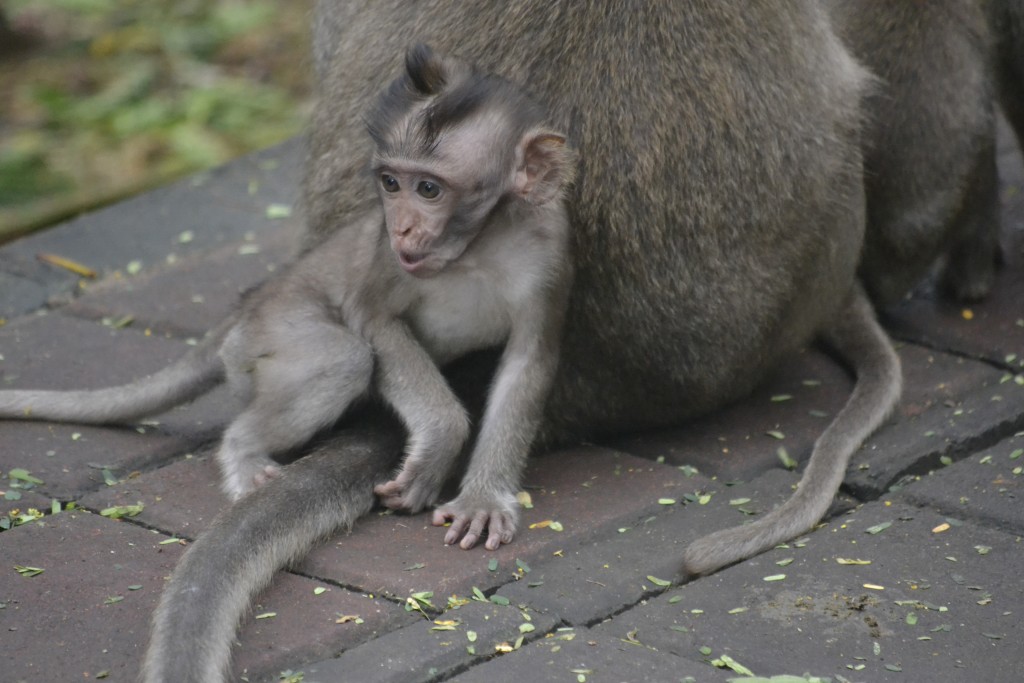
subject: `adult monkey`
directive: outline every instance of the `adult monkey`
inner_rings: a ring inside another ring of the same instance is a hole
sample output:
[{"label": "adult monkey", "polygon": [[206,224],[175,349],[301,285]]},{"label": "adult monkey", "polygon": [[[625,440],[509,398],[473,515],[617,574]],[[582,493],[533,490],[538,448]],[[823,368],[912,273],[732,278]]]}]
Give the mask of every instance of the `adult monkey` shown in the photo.
[{"label": "adult monkey", "polygon": [[[822,437],[796,498],[755,524],[698,542],[687,552],[687,569],[704,572],[758,552],[811,526],[824,512],[841,481],[849,455],[894,405],[900,387],[898,360],[854,280],[864,230],[859,101],[868,78],[837,40],[817,2],[797,0],[670,2],[621,3],[616,0],[485,2],[457,6],[438,0],[320,1],[314,51],[321,80],[320,102],[314,115],[306,190],[310,246],[371,208],[376,199],[364,170],[372,150],[363,131],[362,114],[386,78],[398,71],[398,47],[422,40],[527,86],[581,153],[582,164],[570,206],[577,270],[558,375],[547,408],[543,434],[548,442],[618,429],[666,424],[709,411],[748,392],[782,356],[823,334],[859,374],[855,395]],[[218,681],[227,667],[233,630],[253,591],[264,585],[282,564],[303,554],[321,536],[352,521],[373,502],[368,483],[385,479],[397,452],[385,429],[346,434],[333,455],[313,454],[229,510],[190,548],[163,595],[145,668],[145,681]]]}]

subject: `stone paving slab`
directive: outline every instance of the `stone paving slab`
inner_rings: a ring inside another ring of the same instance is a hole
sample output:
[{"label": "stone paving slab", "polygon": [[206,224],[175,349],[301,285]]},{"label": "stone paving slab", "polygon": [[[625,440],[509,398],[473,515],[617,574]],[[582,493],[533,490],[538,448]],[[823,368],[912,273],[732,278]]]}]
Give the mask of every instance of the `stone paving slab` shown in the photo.
[{"label": "stone paving slab", "polygon": [[501,606],[474,600],[447,612],[436,620],[419,619],[412,624],[348,651],[335,659],[304,665],[305,683],[333,683],[339,681],[372,681],[376,683],[419,683],[438,679],[465,669],[477,661],[494,655],[498,646],[514,646],[519,638],[529,642],[554,631],[556,623],[553,618],[511,605]]},{"label": "stone paving slab", "polygon": [[535,642],[519,650],[472,669],[450,680],[459,683],[526,683],[559,683],[583,680],[587,683],[613,683],[651,681],[688,683],[726,681],[734,677],[705,664],[650,650],[641,645],[585,629],[558,632],[553,637]]},{"label": "stone paving slab", "polygon": [[[117,522],[78,510],[47,518],[45,522],[26,525],[0,535],[0,602],[4,607],[0,612],[0,666],[3,681],[47,682],[61,680],[92,680],[105,670],[112,681],[135,681],[148,637],[149,621],[165,581],[183,552],[181,544],[160,544],[166,538],[127,522]],[[240,674],[248,671],[253,679],[277,680],[277,673],[288,666],[337,653],[411,620],[399,606],[332,586],[319,596],[313,593],[319,582],[284,574],[257,601],[252,615],[243,622],[234,655],[234,667]],[[42,568],[45,572],[29,579],[14,571],[14,565]],[[335,624],[339,614],[360,616],[364,623]],[[276,615],[271,618],[255,618],[270,611]]]},{"label": "stone paving slab", "polygon": [[[978,363],[961,359],[952,365],[937,362],[951,358],[945,354],[934,354],[933,377],[940,379],[926,402],[911,400],[901,404],[898,419],[877,431],[853,458],[844,483],[845,487],[863,499],[871,499],[884,493],[904,475],[923,473],[938,466],[944,456],[957,459],[1024,428],[1024,388],[1014,382],[1002,382],[1003,371],[979,368]],[[921,363],[905,364],[904,371],[910,378],[922,369]]]},{"label": "stone paving slab", "polygon": [[[238,634],[239,644],[233,652],[233,668],[237,679],[251,682],[280,680],[279,674],[285,670],[302,668],[304,663],[327,658],[419,619],[394,603],[287,573],[279,573],[268,591],[256,600],[251,615],[244,620]],[[328,589],[318,595],[314,592],[318,588]]]},{"label": "stone paving slab", "polygon": [[1019,535],[1024,534],[1024,433],[1009,438],[964,460],[932,472],[909,485],[896,496],[918,506],[933,508],[941,513],[973,521]]},{"label": "stone paving slab", "polygon": [[[0,678],[10,682],[47,683],[54,681],[93,680],[106,670],[110,681],[135,681],[148,636],[150,616],[156,605],[166,576],[170,574],[184,549],[177,545],[158,545],[165,538],[130,524],[111,520],[83,512],[65,512],[38,523],[21,526],[0,535],[0,603],[5,605],[0,614]],[[15,565],[44,569],[43,573],[27,579],[14,570]]]},{"label": "stone paving slab", "polygon": [[[428,590],[441,597],[457,593],[467,597],[474,586],[486,592],[513,579],[517,571],[516,559],[530,564],[557,551],[570,548],[602,532],[647,517],[660,509],[659,498],[679,496],[694,489],[694,482],[677,469],[604,449],[581,448],[562,451],[532,461],[525,476],[525,488],[532,495],[533,509],[522,510],[520,529],[513,543],[491,552],[478,548],[468,551],[443,544],[443,529],[431,526],[429,515],[373,515],[359,524],[357,531],[318,548],[299,566],[298,571],[369,591],[405,597],[411,592]],[[556,531],[549,527],[529,528],[552,521],[562,523],[564,531]],[[496,561],[494,572],[488,566]]]},{"label": "stone paving slab", "polygon": [[157,334],[166,332],[177,336],[199,338],[236,308],[241,294],[266,279],[290,254],[292,239],[282,230],[214,250],[208,254],[194,255],[171,264],[150,269],[135,277],[110,277],[84,289],[81,295],[63,310],[74,315],[95,319],[110,317],[118,321],[130,315],[133,327],[151,329]]},{"label": "stone paving slab", "polygon": [[5,320],[10,317],[36,310],[43,307],[49,297],[45,287],[25,277],[6,273],[0,272],[0,320]]},{"label": "stone paving slab", "polygon": [[[855,681],[1016,681],[1007,668],[1019,660],[1019,644],[1024,633],[1019,616],[1024,608],[1024,587],[1006,569],[1024,564],[1024,546],[1017,537],[966,522],[943,530],[946,518],[931,511],[878,501],[807,536],[806,543],[793,543],[669,592],[598,626],[597,632],[622,637],[634,632],[637,641],[664,652],[695,658],[707,647],[714,657],[727,654],[760,676],[807,673]],[[838,564],[839,559],[869,561],[870,565]],[[884,524],[892,525],[873,534],[866,531]]]},{"label": "stone paving slab", "polygon": [[195,539],[220,511],[230,504],[220,489],[220,477],[210,449],[193,455],[186,455],[159,469],[119,481],[116,485],[104,488],[82,498],[79,502],[88,508],[97,510],[112,506],[142,503],[145,509],[134,519],[148,526],[182,538]]},{"label": "stone paving slab", "polygon": [[[164,413],[151,422],[159,426],[99,427],[26,421],[4,421],[0,426],[4,447],[0,452],[0,469],[27,468],[46,482],[43,492],[67,501],[104,483],[102,467],[109,468],[120,477],[216,438],[235,410],[223,387],[190,405]],[[159,369],[188,349],[184,343],[129,329],[112,329],[99,324],[54,313],[21,319],[0,328],[0,384],[4,388],[67,389],[107,386],[129,381]],[[74,341],[75,353],[71,353],[69,342]]]},{"label": "stone paving slab", "polygon": [[658,513],[604,535],[574,549],[569,549],[555,556],[547,556],[530,566],[531,571],[519,581],[502,586],[497,593],[508,598],[515,604],[527,604],[538,610],[554,614],[567,624],[575,626],[590,625],[663,591],[664,587],[651,580],[679,582],[683,577],[681,563],[682,553],[689,542],[712,531],[740,524],[749,518],[740,510],[765,512],[787,498],[799,477],[791,473],[775,470],[760,476],[753,482],[727,488],[717,483],[700,491],[709,494],[706,503],[695,501],[662,507]]},{"label": "stone paving slab", "polygon": [[[232,163],[69,221],[59,226],[5,246],[0,255],[0,272],[26,280],[46,289],[49,296],[65,295],[77,286],[80,277],[72,273],[37,261],[38,253],[51,253],[73,260],[103,273],[124,269],[133,261],[139,261],[144,268],[164,262],[170,252],[180,256],[205,251],[225,243],[242,241],[247,233],[260,234],[279,231],[281,220],[267,216],[270,204],[297,205],[305,143],[303,138],[296,138],[283,144],[242,158]],[[9,319],[37,308],[37,298],[19,299],[3,297],[0,316]],[[181,234],[190,231],[193,239],[183,243]]]}]

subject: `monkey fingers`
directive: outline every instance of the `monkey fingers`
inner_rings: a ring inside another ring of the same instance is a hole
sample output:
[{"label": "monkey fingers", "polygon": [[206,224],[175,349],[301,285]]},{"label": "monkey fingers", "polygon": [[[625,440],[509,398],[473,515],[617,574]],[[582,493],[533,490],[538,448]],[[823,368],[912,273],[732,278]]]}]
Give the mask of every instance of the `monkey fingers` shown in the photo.
[{"label": "monkey fingers", "polygon": [[497,499],[486,500],[464,494],[449,503],[435,510],[432,520],[433,525],[440,526],[452,522],[444,538],[445,545],[459,544],[460,548],[467,550],[473,548],[479,539],[486,534],[485,549],[496,550],[503,544],[511,542],[515,534],[518,518],[516,503],[513,497],[511,504]]}]

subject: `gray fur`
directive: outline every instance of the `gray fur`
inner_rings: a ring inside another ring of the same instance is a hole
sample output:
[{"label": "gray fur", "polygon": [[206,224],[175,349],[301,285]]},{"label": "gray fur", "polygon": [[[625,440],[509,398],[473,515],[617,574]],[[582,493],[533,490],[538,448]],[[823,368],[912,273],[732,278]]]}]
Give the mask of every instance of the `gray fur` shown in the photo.
[{"label": "gray fur", "polygon": [[921,3],[880,0],[828,0],[828,6],[838,32],[857,57],[881,79],[868,99],[865,141],[865,182],[867,197],[867,230],[860,274],[874,301],[885,306],[901,299],[940,258],[945,262],[942,280],[946,290],[960,301],[983,298],[992,286],[998,253],[999,220],[995,156],[994,100],[995,92],[993,37],[983,3],[976,0],[931,0]]}]

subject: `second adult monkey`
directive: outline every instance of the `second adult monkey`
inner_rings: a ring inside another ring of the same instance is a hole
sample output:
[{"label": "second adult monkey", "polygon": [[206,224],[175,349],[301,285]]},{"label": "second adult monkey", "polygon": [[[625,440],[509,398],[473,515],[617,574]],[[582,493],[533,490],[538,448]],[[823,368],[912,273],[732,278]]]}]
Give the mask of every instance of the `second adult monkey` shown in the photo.
[{"label": "second adult monkey", "polygon": [[[240,312],[220,327],[199,349],[160,373],[127,386],[93,391],[0,391],[0,417],[104,423],[121,422],[164,410],[200,394],[223,377],[247,405],[226,431],[217,455],[227,494],[237,499],[279,472],[271,456],[304,444],[319,430],[334,423],[353,402],[372,391],[392,407],[409,431],[405,459],[396,477],[376,488],[388,507],[416,511],[434,503],[470,433],[466,413],[437,367],[474,349],[506,344],[460,496],[434,515],[454,520],[449,537],[472,546],[489,523],[488,548],[511,540],[518,514],[515,493],[553,376],[571,278],[567,218],[561,195],[574,174],[575,159],[563,136],[545,126],[545,113],[510,83],[418,46],[406,54],[405,74],[388,87],[366,118],[376,148],[371,165],[380,200],[376,208],[247,297]],[[460,511],[483,506],[493,511],[488,520],[476,520]]]}]

